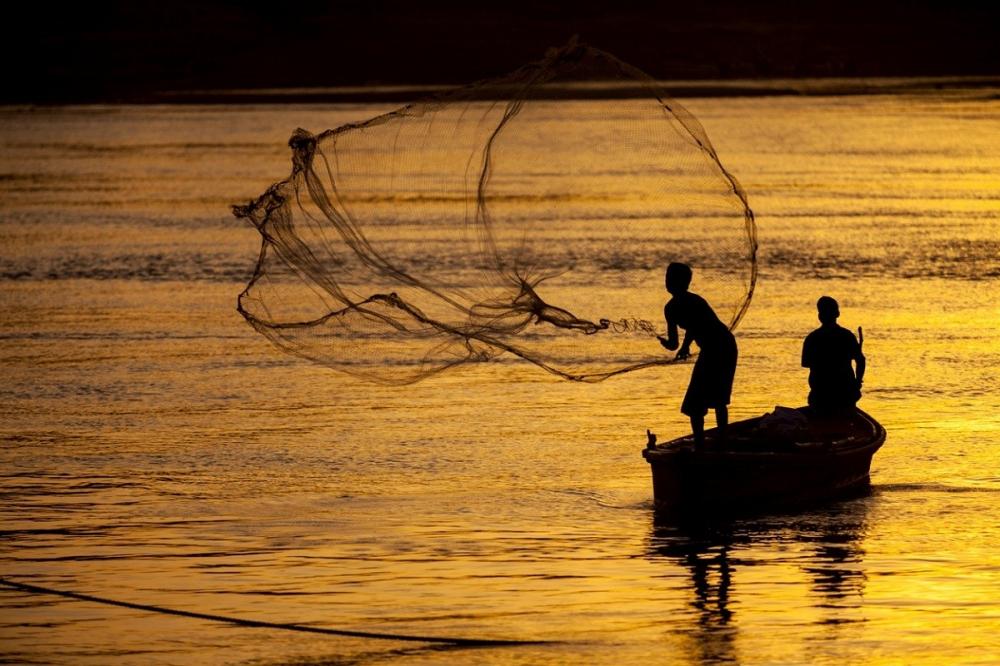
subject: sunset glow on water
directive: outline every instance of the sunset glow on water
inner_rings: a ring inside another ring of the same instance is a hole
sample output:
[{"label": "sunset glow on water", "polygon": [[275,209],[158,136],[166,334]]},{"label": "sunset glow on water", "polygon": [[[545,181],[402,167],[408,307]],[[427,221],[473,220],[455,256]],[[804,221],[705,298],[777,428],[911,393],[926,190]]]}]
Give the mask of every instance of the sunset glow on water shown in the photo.
[{"label": "sunset glow on water", "polygon": [[[467,366],[403,388],[366,383],[283,354],[247,326],[234,307],[260,249],[258,231],[230,216],[228,205],[247,201],[290,170],[286,138],[296,126],[318,131],[388,110],[374,105],[0,108],[0,496],[0,577],[127,601],[251,619],[404,634],[544,640],[549,644],[469,650],[242,628],[0,589],[0,660],[65,664],[364,663],[992,663],[1000,653],[1000,447],[1000,103],[993,96],[907,96],[717,98],[685,100],[749,195],[760,229],[760,277],[751,307],[736,333],[741,352],[731,408],[733,421],[806,402],[806,371],[799,367],[802,338],[817,325],[814,303],[824,293],[839,299],[844,327],[864,327],[868,372],[861,407],[885,425],[889,439],[873,460],[871,495],[802,512],[683,527],[654,518],[648,464],[639,456],[649,427],[665,440],[688,432],[679,408],[691,365],[653,368],[592,385],[569,384],[515,359]],[[595,242],[594,221],[606,210],[598,195],[589,203],[572,202],[575,217],[552,243]],[[665,297],[660,269],[620,297],[658,323]],[[573,275],[572,298],[584,303],[588,284],[607,276],[597,270]],[[599,115],[609,102],[592,101],[586,111]]]}]

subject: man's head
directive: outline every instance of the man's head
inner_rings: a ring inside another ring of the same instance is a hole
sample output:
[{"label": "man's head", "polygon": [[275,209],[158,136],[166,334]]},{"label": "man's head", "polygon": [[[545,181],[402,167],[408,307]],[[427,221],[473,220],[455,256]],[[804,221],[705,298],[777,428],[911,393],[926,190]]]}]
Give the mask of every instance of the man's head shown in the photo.
[{"label": "man's head", "polygon": [[665,285],[668,292],[674,295],[686,292],[690,284],[692,277],[692,270],[687,264],[672,262],[667,267],[665,278]]},{"label": "man's head", "polygon": [[826,324],[830,324],[835,323],[840,314],[839,310],[839,306],[837,302],[834,298],[827,296],[823,296],[818,299],[817,303],[818,317],[821,323]]}]

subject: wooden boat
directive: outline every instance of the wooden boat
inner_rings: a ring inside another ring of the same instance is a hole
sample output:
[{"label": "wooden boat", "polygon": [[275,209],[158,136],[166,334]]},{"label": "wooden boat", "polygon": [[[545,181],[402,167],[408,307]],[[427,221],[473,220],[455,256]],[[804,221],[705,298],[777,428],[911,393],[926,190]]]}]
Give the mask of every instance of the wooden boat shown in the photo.
[{"label": "wooden boat", "polygon": [[721,439],[715,429],[707,430],[705,445],[696,448],[691,435],[657,445],[652,433],[643,456],[651,465],[654,500],[657,511],[670,513],[709,512],[739,513],[767,509],[787,509],[852,495],[868,489],[871,458],[885,441],[886,431],[876,420],[861,410],[853,410],[835,417],[820,417],[807,407],[795,409],[778,407],[773,413],[729,425],[725,439]]}]

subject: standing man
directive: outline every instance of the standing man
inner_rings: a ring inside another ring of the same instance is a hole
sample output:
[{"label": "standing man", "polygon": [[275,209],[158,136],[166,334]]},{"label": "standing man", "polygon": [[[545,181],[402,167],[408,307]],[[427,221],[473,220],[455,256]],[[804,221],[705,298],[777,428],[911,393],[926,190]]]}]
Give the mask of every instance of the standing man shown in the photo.
[{"label": "standing man", "polygon": [[810,369],[808,404],[818,412],[827,414],[854,408],[861,395],[860,390],[865,372],[866,362],[859,343],[852,332],[836,323],[840,314],[838,302],[830,296],[823,296],[817,300],[818,317],[822,326],[809,334],[804,341],[802,353],[802,366]]},{"label": "standing man", "polygon": [[[689,291],[693,271],[687,264],[671,263],[667,268],[664,285],[672,297],[664,309],[668,332],[667,338],[658,336],[661,345],[670,351],[677,350],[676,358],[680,360],[689,357],[692,341],[698,344],[700,350],[681,409],[690,419],[696,447],[702,447],[705,441],[704,428],[705,416],[710,408],[715,410],[718,437],[724,440],[728,423],[728,412],[738,355],[735,338],[704,298]],[[685,331],[683,343],[679,342],[679,327]]]}]

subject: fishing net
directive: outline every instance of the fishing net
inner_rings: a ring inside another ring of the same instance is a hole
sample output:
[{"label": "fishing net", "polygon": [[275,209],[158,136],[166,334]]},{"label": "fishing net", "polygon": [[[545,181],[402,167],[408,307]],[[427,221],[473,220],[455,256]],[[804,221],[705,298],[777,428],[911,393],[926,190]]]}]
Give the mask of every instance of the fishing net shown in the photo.
[{"label": "fishing net", "polygon": [[735,327],[748,307],[756,275],[755,226],[743,189],[721,164],[702,127],[690,113],[664,95],[657,82],[605,52],[572,43],[502,78],[473,84],[365,121],[314,134],[298,129],[292,137],[293,171],[249,205],[234,207],[234,214],[255,224],[264,239],[254,274],[237,307],[250,324],[283,350],[345,372],[386,383],[408,383],[472,361],[528,362],[569,380],[598,381],[620,373],[673,362],[654,337],[663,330],[664,268],[672,260],[693,266],[692,290],[707,298],[722,320]]}]

